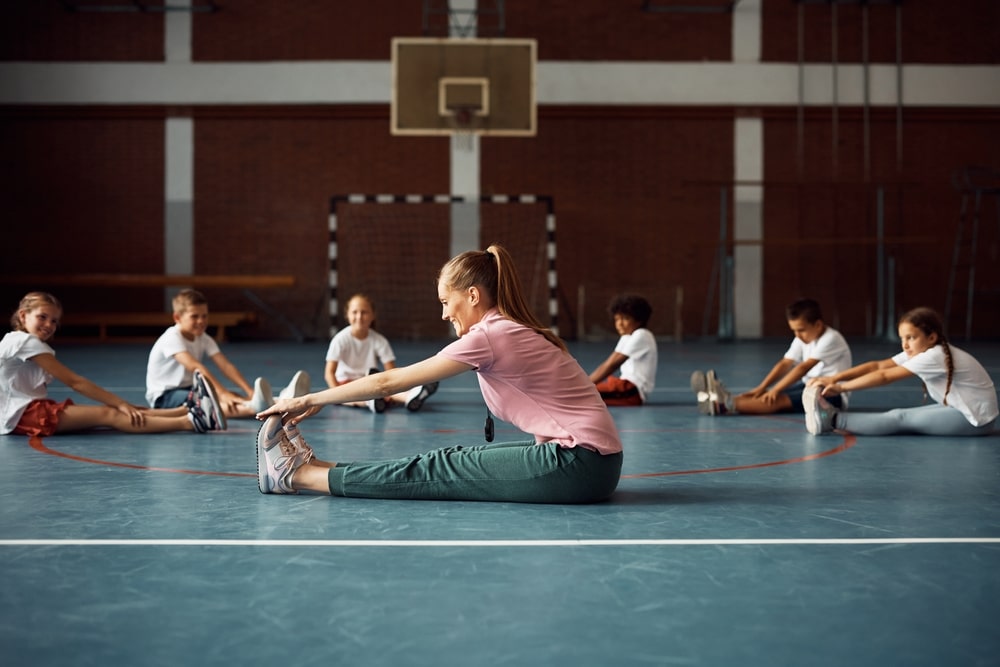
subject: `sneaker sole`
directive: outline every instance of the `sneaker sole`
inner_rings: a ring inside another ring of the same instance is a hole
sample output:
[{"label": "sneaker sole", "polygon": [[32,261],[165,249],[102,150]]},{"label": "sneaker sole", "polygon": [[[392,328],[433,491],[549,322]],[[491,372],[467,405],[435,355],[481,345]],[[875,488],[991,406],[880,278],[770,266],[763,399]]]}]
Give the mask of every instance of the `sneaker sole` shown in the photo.
[{"label": "sneaker sole", "polygon": [[283,399],[288,398],[294,398],[308,394],[310,391],[310,384],[311,380],[308,374],[304,371],[297,371],[289,384],[279,392],[279,398]]},{"label": "sneaker sole", "polygon": [[257,378],[254,383],[254,391],[250,402],[251,408],[256,413],[262,412],[274,404],[273,394],[270,385],[265,378]]},{"label": "sneaker sole", "polygon": [[817,396],[818,392],[818,387],[806,387],[803,393],[802,399],[805,416],[805,425],[808,432],[813,435],[818,435],[822,434],[822,425],[817,408],[818,400]]},{"label": "sneaker sole", "polygon": [[419,411],[426,400],[435,393],[438,387],[437,383],[422,386],[421,392],[414,398],[409,401],[406,406],[408,410],[412,412]]},{"label": "sneaker sole", "polygon": [[719,414],[720,410],[720,405],[726,405],[728,401],[729,392],[716,377],[714,370],[709,370],[706,375],[706,380],[707,392],[711,395],[715,395],[716,400],[710,400],[712,410],[712,414]]},{"label": "sneaker sole", "polygon": [[[692,391],[697,397],[699,393],[708,393],[708,386],[706,376],[703,371],[698,370],[693,372],[690,379],[690,386]],[[698,409],[699,413],[709,415],[715,414],[714,406],[709,398],[704,400],[698,400]]]},{"label": "sneaker sole", "polygon": [[[267,469],[266,456],[264,453],[265,430],[272,419],[281,419],[280,415],[273,415],[265,420],[258,431],[256,439],[256,450],[258,477],[258,485],[259,491],[263,494],[269,494],[270,490],[269,477]],[[263,468],[260,466],[263,460]]]},{"label": "sneaker sole", "polygon": [[220,402],[212,384],[202,376],[201,381],[204,385],[207,394],[215,407],[215,412],[218,418],[217,420],[219,428],[215,430],[227,430],[227,420]]}]

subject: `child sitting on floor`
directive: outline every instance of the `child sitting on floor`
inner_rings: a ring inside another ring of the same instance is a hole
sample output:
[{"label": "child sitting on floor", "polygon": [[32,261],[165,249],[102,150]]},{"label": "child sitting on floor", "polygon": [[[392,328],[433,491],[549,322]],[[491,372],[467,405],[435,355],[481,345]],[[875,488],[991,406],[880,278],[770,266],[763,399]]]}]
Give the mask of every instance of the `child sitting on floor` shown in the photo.
[{"label": "child sitting on floor", "polygon": [[[325,379],[329,387],[335,387],[378,371],[378,361],[387,370],[396,368],[395,355],[387,338],[373,328],[375,317],[375,308],[370,298],[362,294],[355,294],[347,303],[347,318],[349,325],[340,330],[331,340],[326,356]],[[345,404],[356,407],[366,407],[374,413],[382,413],[388,405],[395,404],[405,405],[409,411],[418,411],[428,397],[437,391],[438,383],[433,382],[394,395]]]},{"label": "child sitting on floor", "polygon": [[[183,289],[174,298],[172,304],[175,324],[164,332],[155,343],[149,355],[146,379],[146,399],[153,408],[168,408],[182,405],[191,389],[195,371],[199,372],[213,388],[220,400],[223,413],[228,417],[250,417],[274,403],[270,384],[263,378],[256,378],[253,390],[240,371],[221,351],[215,340],[206,334],[209,312],[206,296],[194,289]],[[302,395],[309,392],[309,377],[304,371],[298,371],[281,395]],[[212,360],[223,375],[237,385],[244,393],[239,394],[225,388],[202,362],[206,356]]]},{"label": "child sitting on floor", "polygon": [[[646,402],[655,385],[658,357],[656,338],[647,327],[653,309],[645,298],[635,295],[621,295],[614,298],[608,308],[616,330],[620,337],[614,350],[609,357],[588,376],[595,383],[604,402],[610,406],[638,406]],[[619,377],[612,375],[620,369]]]},{"label": "child sitting on floor", "polygon": [[[816,376],[835,374],[850,367],[852,362],[851,351],[844,337],[837,330],[825,325],[819,305],[814,299],[798,299],[786,307],[786,318],[794,338],[789,348],[756,388],[735,396],[731,395],[712,369],[707,372],[695,371],[691,377],[691,388],[697,397],[699,412],[714,415],[739,413],[746,414],[771,414],[781,412],[803,412],[802,396],[807,381]],[[846,408],[846,395],[833,398],[838,407]]]},{"label": "child sitting on floor", "polygon": [[[54,350],[48,343],[56,332],[62,315],[62,305],[53,295],[43,292],[30,292],[21,301],[11,320],[12,331],[6,334],[0,344],[0,433],[40,436],[105,427],[132,433],[221,430],[226,428],[226,422],[211,387],[200,376],[193,379],[193,389],[185,397],[185,404],[171,409],[148,409],[133,405],[74,372],[56,359]],[[75,391],[104,405],[77,405],[70,398],[59,402],[48,398],[47,385],[54,377]]]}]

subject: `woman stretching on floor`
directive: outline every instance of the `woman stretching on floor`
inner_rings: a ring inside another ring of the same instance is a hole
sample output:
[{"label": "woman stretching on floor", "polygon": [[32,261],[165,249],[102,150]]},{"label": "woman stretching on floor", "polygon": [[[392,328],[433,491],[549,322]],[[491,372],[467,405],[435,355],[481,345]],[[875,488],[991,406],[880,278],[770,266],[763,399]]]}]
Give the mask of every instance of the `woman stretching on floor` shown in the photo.
[{"label": "woman stretching on floor", "polygon": [[[257,437],[259,487],[262,493],[294,493],[305,490],[338,496],[376,498],[502,501],[544,503],[587,503],[607,500],[618,484],[622,463],[622,446],[613,419],[591,380],[555,334],[538,323],[526,305],[512,259],[504,248],[495,244],[486,250],[460,253],[443,267],[436,283],[443,319],[451,322],[459,338],[428,359],[297,398],[283,399],[257,416],[266,420]],[[505,444],[449,447],[395,460],[333,463],[319,461],[298,432],[296,424],[325,405],[362,401],[386,396],[468,372],[476,372],[489,411],[533,436],[532,440]]]},{"label": "woman stretching on floor", "polygon": [[[950,436],[976,436],[990,433],[998,415],[997,395],[993,382],[981,364],[970,354],[948,343],[943,332],[943,324],[937,313],[929,308],[917,308],[904,314],[899,321],[898,331],[903,351],[888,359],[868,362],[831,376],[812,379],[803,395],[807,430],[815,435],[836,429],[859,435],[887,435],[905,433]],[[878,413],[841,412],[824,399],[844,392],[880,386],[917,375],[924,383],[926,392],[936,403]]]}]

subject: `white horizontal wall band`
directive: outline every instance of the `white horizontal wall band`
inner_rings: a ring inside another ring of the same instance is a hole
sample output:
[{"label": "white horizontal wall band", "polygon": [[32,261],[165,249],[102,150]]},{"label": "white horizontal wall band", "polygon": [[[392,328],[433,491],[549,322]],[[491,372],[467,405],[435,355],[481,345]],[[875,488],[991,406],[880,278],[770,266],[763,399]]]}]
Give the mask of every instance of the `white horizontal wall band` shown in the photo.
[{"label": "white horizontal wall band", "polygon": [[[387,61],[317,61],[254,63],[38,63],[12,62],[0,64],[0,104],[365,104],[389,104],[391,95],[391,64]],[[540,61],[536,70],[538,104],[593,105],[798,105],[799,66],[793,63],[684,63]],[[1000,66],[904,65],[902,75],[905,106],[1000,107]],[[864,101],[864,68],[857,64],[810,64],[803,67],[804,105],[827,106],[834,101],[833,75],[837,77],[836,97],[839,105],[861,105]],[[869,67],[869,96],[872,106],[895,106],[897,73],[894,64],[879,64]]]}]

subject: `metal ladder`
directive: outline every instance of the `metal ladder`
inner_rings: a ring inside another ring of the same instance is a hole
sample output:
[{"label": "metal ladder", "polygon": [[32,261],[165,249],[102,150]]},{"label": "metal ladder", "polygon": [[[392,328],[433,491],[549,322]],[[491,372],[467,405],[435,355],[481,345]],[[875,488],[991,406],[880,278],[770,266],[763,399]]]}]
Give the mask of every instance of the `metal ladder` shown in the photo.
[{"label": "metal ladder", "polygon": [[984,199],[992,197],[997,214],[998,234],[1000,238],[1000,170],[987,167],[967,166],[952,173],[952,186],[962,195],[947,289],[944,316],[946,325],[952,321],[953,311],[961,305],[956,303],[964,295],[965,301],[964,334],[966,341],[971,338],[973,320],[977,254],[979,241],[980,223]]}]

